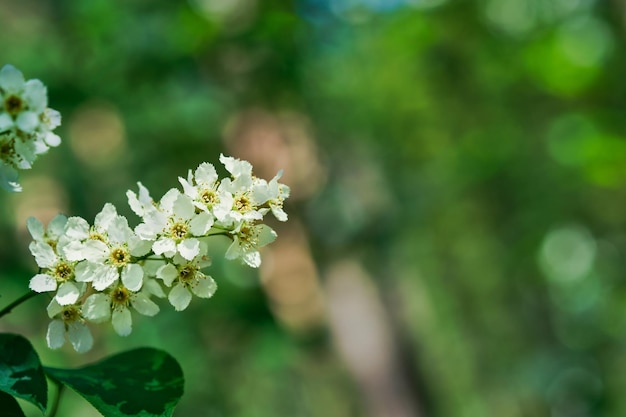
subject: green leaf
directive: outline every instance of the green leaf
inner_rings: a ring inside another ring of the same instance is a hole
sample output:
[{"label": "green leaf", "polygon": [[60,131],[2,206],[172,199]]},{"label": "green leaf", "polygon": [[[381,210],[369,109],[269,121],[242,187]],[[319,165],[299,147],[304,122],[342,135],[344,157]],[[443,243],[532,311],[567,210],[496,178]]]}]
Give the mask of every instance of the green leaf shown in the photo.
[{"label": "green leaf", "polygon": [[76,369],[45,368],[48,375],[69,387],[85,398],[100,412],[107,417],[117,417],[138,416],[145,417],[160,416],[169,417],[183,393],[183,374],[178,362],[165,352],[150,348],[141,348],[109,357],[97,363]]},{"label": "green leaf", "polygon": [[47,400],[47,384],[41,363],[37,354],[28,340],[22,336],[15,334],[2,333],[0,336],[0,390],[15,397],[21,398],[36,405],[42,412],[45,411]]},{"label": "green leaf", "polygon": [[16,399],[12,396],[4,392],[0,391],[0,410],[2,410],[2,417],[25,417],[25,415],[21,409]]}]

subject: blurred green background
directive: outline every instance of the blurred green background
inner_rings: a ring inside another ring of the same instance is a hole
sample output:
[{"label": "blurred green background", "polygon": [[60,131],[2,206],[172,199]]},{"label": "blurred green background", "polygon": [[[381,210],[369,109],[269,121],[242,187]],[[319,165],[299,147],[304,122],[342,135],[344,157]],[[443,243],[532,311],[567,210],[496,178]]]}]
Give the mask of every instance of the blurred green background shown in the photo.
[{"label": "blurred green background", "polygon": [[[134,317],[133,335],[122,339],[108,326],[93,326],[96,346],[88,355],[76,355],[68,346],[56,352],[45,347],[46,298],[35,298],[1,320],[0,329],[27,335],[47,366],[78,366],[129,348],[146,345],[167,350],[180,361],[186,376],[186,391],[175,415],[221,417],[344,417],[622,416],[626,414],[626,122],[625,2],[621,0],[308,0],[68,1],[0,0],[0,65],[13,64],[29,78],[39,78],[48,86],[50,106],[63,113],[62,146],[39,159],[32,170],[21,174],[24,193],[0,193],[2,305],[24,293],[36,266],[27,249],[26,217],[33,215],[46,222],[58,212],[92,218],[109,201],[137,224],[125,201],[125,191],[140,181],[158,198],[201,161],[217,163],[220,152],[252,161],[257,175],[269,179],[281,167],[292,190],[287,224],[272,223],[280,238],[264,252],[264,265],[258,271],[216,258],[211,271],[220,288],[211,301],[195,299],[186,312],[176,313],[164,303],[157,318]],[[63,398],[59,415],[87,417],[98,414],[71,392]]]}]

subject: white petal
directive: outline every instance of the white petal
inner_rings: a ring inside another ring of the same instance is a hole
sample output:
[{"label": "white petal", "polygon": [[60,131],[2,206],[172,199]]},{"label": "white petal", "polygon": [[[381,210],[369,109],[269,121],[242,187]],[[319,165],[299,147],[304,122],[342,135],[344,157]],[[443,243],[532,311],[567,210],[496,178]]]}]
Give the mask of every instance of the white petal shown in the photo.
[{"label": "white petal", "polygon": [[182,185],[184,194],[188,196],[192,199],[196,198],[198,194],[198,192],[197,188],[192,185],[186,180],[183,178],[179,177],[179,183]]},{"label": "white petal", "polygon": [[0,113],[0,132],[3,131],[11,129],[13,126],[13,118],[7,113]]},{"label": "white petal", "polygon": [[222,191],[219,195],[219,203],[213,206],[213,213],[217,220],[224,221],[227,216],[230,212],[234,202],[234,197],[230,193]]},{"label": "white petal", "polygon": [[227,250],[225,254],[225,258],[231,260],[236,259],[242,255],[243,251],[239,243],[239,240],[237,236],[234,236],[234,240],[231,244]]},{"label": "white petal", "polygon": [[27,228],[29,232],[34,240],[43,240],[44,234],[44,228],[42,223],[37,219],[31,216],[27,220]]},{"label": "white petal", "polygon": [[24,111],[19,114],[16,120],[16,124],[20,130],[28,133],[32,133],[36,129],[39,124],[39,118],[37,114],[31,111]]},{"label": "white petal", "polygon": [[75,350],[79,353],[84,353],[88,351],[92,348],[93,344],[93,338],[91,333],[88,327],[83,323],[77,322],[73,322],[68,325],[68,337],[70,342]]},{"label": "white petal", "polygon": [[122,282],[126,288],[134,292],[138,291],[141,287],[143,283],[143,279],[144,273],[142,267],[137,264],[129,264],[124,267],[122,271],[121,278]]},{"label": "white petal", "polygon": [[143,218],[145,224],[149,226],[154,234],[159,233],[163,230],[168,226],[169,216],[166,212],[160,211],[155,208],[150,209],[145,211]]},{"label": "white petal", "polygon": [[87,239],[89,235],[89,226],[88,222],[84,219],[79,217],[70,217],[67,222],[65,228],[65,234],[72,239],[81,240]]},{"label": "white petal", "polygon": [[288,216],[287,215],[284,211],[282,207],[274,205],[270,205],[272,213],[278,221],[284,222],[288,220]]},{"label": "white petal", "polygon": [[173,287],[169,294],[168,299],[176,311],[181,311],[187,308],[191,300],[192,296],[190,292],[182,285],[179,283]]},{"label": "white petal", "polygon": [[143,293],[138,293],[132,299],[131,303],[134,309],[141,314],[147,316],[152,316],[156,315],[159,311],[158,305],[151,300]]},{"label": "white petal", "polygon": [[107,288],[117,280],[119,276],[118,272],[116,267],[109,265],[94,264],[92,272],[93,276],[92,283],[94,288],[98,291],[102,291]]},{"label": "white petal", "polygon": [[116,244],[128,243],[129,238],[134,235],[133,234],[132,230],[129,228],[127,219],[122,216],[115,216],[110,222],[107,229],[108,235],[110,241]]},{"label": "white petal", "polygon": [[245,263],[251,267],[256,268],[258,268],[261,264],[261,257],[259,252],[257,251],[252,251],[246,253],[242,255],[242,259]]},{"label": "white petal", "polygon": [[200,244],[199,253],[196,257],[196,259],[200,257],[204,258],[198,261],[198,265],[202,268],[208,267],[212,264],[212,260],[211,259],[208,255],[208,246],[207,242],[203,241],[200,241]]},{"label": "white petal", "polygon": [[114,205],[110,203],[106,203],[103,208],[96,216],[94,222],[95,226],[103,230],[107,230],[109,226],[113,219],[117,217],[117,213],[116,209]]},{"label": "white petal", "polygon": [[192,202],[189,196],[180,193],[174,202],[173,209],[174,214],[179,217],[185,220],[189,220],[194,216],[195,212],[195,207]]},{"label": "white petal", "polygon": [[16,92],[22,89],[24,85],[24,78],[21,72],[11,65],[5,65],[0,71],[0,88],[2,88],[9,92]]},{"label": "white petal", "polygon": [[252,170],[252,166],[249,162],[233,158],[234,157],[227,157],[221,154],[219,160],[231,174],[235,178],[243,175],[246,176],[251,176]]},{"label": "white petal", "polygon": [[127,195],[129,204],[132,210],[139,216],[143,216],[146,209],[153,206],[153,200],[150,195],[148,189],[139,182],[138,183],[139,193],[138,195],[133,192],[129,190],[126,195]]},{"label": "white petal", "polygon": [[144,240],[151,241],[152,241],[156,238],[157,234],[158,231],[156,230],[150,225],[146,223],[142,223],[137,226],[136,227],[134,231],[137,236]]},{"label": "white petal", "polygon": [[77,301],[80,294],[79,290],[74,283],[70,282],[63,282],[59,287],[55,298],[59,304],[63,306],[73,304]]},{"label": "white petal", "polygon": [[92,264],[88,262],[85,261],[77,263],[74,270],[75,276],[76,281],[81,282],[89,282],[93,280]]},{"label": "white petal", "polygon": [[57,281],[52,277],[46,274],[37,274],[30,280],[29,287],[32,290],[39,293],[52,291],[56,290],[57,286]]},{"label": "white petal", "polygon": [[106,260],[108,256],[110,251],[107,245],[103,242],[99,240],[88,240],[82,244],[82,254],[84,258],[91,262],[102,262]]},{"label": "white petal", "polygon": [[57,349],[63,346],[65,342],[65,323],[61,320],[52,320],[49,324],[46,337],[47,345],[52,349]]},{"label": "white petal", "polygon": [[45,115],[45,119],[47,119],[46,127],[51,130],[52,130],[61,125],[62,118],[61,117],[61,113],[56,110],[49,108],[48,108],[44,111]]},{"label": "white petal", "polygon": [[0,131],[4,131],[9,129],[13,127],[14,123],[13,118],[7,113],[0,113]]},{"label": "white petal", "polygon": [[59,314],[63,311],[63,307],[59,305],[57,301],[53,298],[48,305],[46,309],[49,317],[52,318]]},{"label": "white petal", "polygon": [[175,201],[178,197],[180,195],[180,191],[178,189],[172,188],[165,193],[161,199],[159,203],[160,208],[165,212],[169,214],[173,213],[173,206]]},{"label": "white petal", "polygon": [[165,254],[168,258],[174,255],[176,251],[176,244],[173,239],[163,237],[154,242],[152,248],[155,254],[158,255]]},{"label": "white petal", "polygon": [[201,183],[206,186],[212,186],[217,181],[218,177],[217,173],[214,166],[209,163],[205,162],[201,163],[195,171],[195,178],[197,183]]},{"label": "white petal", "polygon": [[30,251],[35,258],[37,265],[42,268],[48,268],[53,266],[57,262],[58,258],[53,249],[46,243],[39,241],[33,241],[29,246]]},{"label": "white petal", "polygon": [[85,301],[82,307],[82,313],[85,318],[96,323],[107,321],[111,318],[110,296],[99,293],[90,295]]},{"label": "white petal", "polygon": [[61,138],[57,135],[51,132],[46,132],[44,137],[44,141],[48,146],[52,147],[56,147],[60,145],[61,143]]},{"label": "white petal", "polygon": [[178,271],[176,267],[172,264],[168,263],[168,264],[164,265],[157,270],[156,275],[158,278],[162,279],[166,286],[170,287],[172,283],[178,276]]},{"label": "white petal", "polygon": [[85,259],[85,255],[83,249],[83,245],[80,241],[74,240],[61,242],[58,248],[59,250],[67,260],[74,261],[81,261]]},{"label": "white petal", "polygon": [[195,295],[201,298],[210,298],[214,294],[217,289],[217,284],[209,275],[204,278],[199,279],[197,285],[192,286],[192,290]]},{"label": "white petal", "polygon": [[64,232],[65,226],[69,218],[61,214],[57,214],[48,224],[48,235],[52,237],[57,238],[61,236]]},{"label": "white petal", "polygon": [[24,99],[27,101],[29,109],[38,114],[43,113],[47,105],[47,90],[44,84],[39,80],[35,79],[31,79],[26,82],[24,86]]},{"label": "white petal", "polygon": [[116,332],[121,336],[125,336],[129,335],[132,331],[132,320],[131,313],[129,309],[125,307],[118,308],[120,309],[115,309],[112,313],[112,324]]},{"label": "white petal", "polygon": [[197,239],[192,238],[190,239],[186,239],[177,245],[177,249],[181,256],[188,260],[193,260],[200,252],[200,245]]},{"label": "white petal", "polygon": [[139,257],[146,255],[151,251],[154,240],[146,240],[136,237],[134,234],[133,237],[129,240],[128,244],[130,251],[131,255]]},{"label": "white petal", "polygon": [[268,226],[263,224],[255,226],[255,231],[258,235],[258,242],[257,247],[261,247],[266,245],[272,242],[276,239],[277,235],[275,231]]},{"label": "white petal", "polygon": [[159,268],[167,263],[164,259],[146,259],[143,264],[144,274],[145,276],[154,277],[156,276],[156,273]]},{"label": "white petal", "polygon": [[49,150],[49,146],[45,143],[43,134],[35,134],[32,139],[32,143],[33,151],[36,155],[40,155],[45,153]]},{"label": "white petal", "polygon": [[193,235],[198,237],[203,236],[209,231],[213,224],[213,215],[208,212],[201,212],[193,218],[190,224],[190,230]]},{"label": "white petal", "polygon": [[260,205],[277,196],[272,195],[272,191],[269,186],[268,182],[262,180],[253,187],[252,194],[254,200],[257,205]]},{"label": "white petal", "polygon": [[22,159],[19,164],[20,169],[31,169],[32,165],[36,158],[36,150],[34,142],[30,141],[23,141],[19,140],[15,142],[14,148],[16,152]]},{"label": "white petal", "polygon": [[166,297],[164,292],[163,289],[156,280],[152,279],[146,279],[143,286],[143,291],[153,295],[160,298]]}]

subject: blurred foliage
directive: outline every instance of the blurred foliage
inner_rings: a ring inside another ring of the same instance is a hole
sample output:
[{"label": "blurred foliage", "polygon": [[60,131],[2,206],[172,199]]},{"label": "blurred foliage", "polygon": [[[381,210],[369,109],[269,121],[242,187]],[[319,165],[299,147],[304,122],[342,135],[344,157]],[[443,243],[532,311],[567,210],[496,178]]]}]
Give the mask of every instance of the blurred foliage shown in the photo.
[{"label": "blurred foliage", "polygon": [[[416,409],[428,416],[626,416],[626,355],[626,287],[623,261],[626,257],[626,95],[624,46],[626,2],[583,0],[334,0],[254,1],[70,1],[0,0],[0,64],[10,63],[49,86],[50,106],[62,112],[64,144],[39,160],[33,170],[23,174],[23,195],[0,194],[2,301],[20,296],[35,265],[28,254],[24,220],[31,214],[49,219],[58,210],[92,219],[107,200],[129,215],[124,193],[139,180],[157,196],[176,185],[176,178],[203,161],[216,162],[221,151],[245,158],[258,153],[265,137],[278,128],[288,140],[305,135],[314,140],[304,159],[318,161],[318,174],[292,177],[293,192],[310,187],[289,203],[290,221],[302,223],[324,288],[325,272],[339,259],[356,259],[365,266],[380,293]],[[96,351],[78,359],[70,351],[51,352],[44,347],[45,300],[33,300],[3,320],[3,329],[29,335],[45,363],[75,366],[117,351],[147,344],[167,351],[180,360],[188,385],[176,415],[231,416],[374,416],[367,394],[336,350],[325,322],[296,332],[277,311],[256,272],[216,260],[212,274],[221,287],[210,302],[194,303],[183,315],[164,310],[156,319],[138,318],[134,334],[122,340],[106,328],[98,329]],[[78,399],[67,399],[65,415],[88,415]],[[258,133],[238,148],[236,138],[249,131]],[[287,178],[304,164],[285,166]]]}]

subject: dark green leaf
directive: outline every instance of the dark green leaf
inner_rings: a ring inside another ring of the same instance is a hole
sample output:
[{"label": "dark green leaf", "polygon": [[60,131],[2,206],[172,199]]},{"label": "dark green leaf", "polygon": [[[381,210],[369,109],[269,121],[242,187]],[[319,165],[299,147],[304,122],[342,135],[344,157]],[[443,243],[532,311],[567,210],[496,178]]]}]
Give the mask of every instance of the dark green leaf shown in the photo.
[{"label": "dark green leaf", "polygon": [[0,390],[16,397],[21,398],[32,403],[38,407],[42,412],[45,411],[47,400],[47,384],[43,370],[37,354],[28,340],[19,335],[2,333],[0,336]]},{"label": "dark green leaf", "polygon": [[150,348],[141,348],[109,357],[95,364],[76,369],[45,368],[49,375],[74,390],[86,399],[106,417],[139,416],[143,417],[160,416],[171,416],[174,408],[183,393],[183,374],[178,362],[165,352]]},{"label": "dark green leaf", "polygon": [[21,409],[16,399],[12,396],[4,392],[0,391],[0,408],[3,417],[25,417],[25,415]]}]

